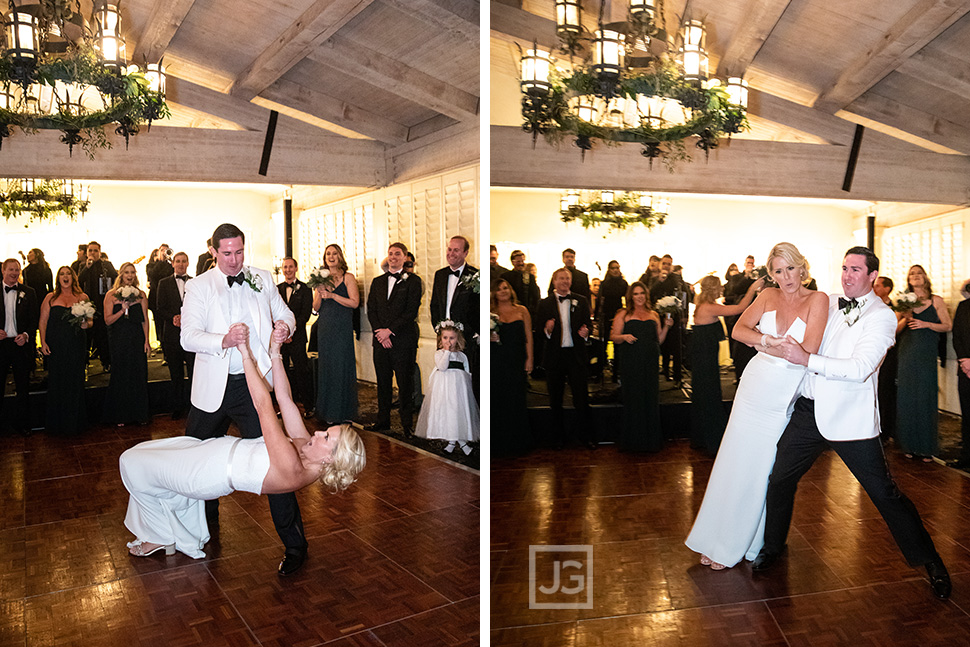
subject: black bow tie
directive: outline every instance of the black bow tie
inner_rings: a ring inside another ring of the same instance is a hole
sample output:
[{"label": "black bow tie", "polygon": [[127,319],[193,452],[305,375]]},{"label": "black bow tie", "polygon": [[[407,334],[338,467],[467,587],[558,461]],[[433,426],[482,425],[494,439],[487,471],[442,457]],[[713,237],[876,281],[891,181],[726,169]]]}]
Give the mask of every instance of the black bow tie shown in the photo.
[{"label": "black bow tie", "polygon": [[397,281],[401,280],[401,272],[396,272],[398,273],[389,273],[389,276]]},{"label": "black bow tie", "polygon": [[461,271],[459,270],[455,270],[450,272],[453,276],[458,277],[460,278],[461,274]]},{"label": "black bow tie", "polygon": [[4,285],[5,293],[7,292],[14,291],[18,289],[18,286],[8,286]]},{"label": "black bow tie", "polygon": [[176,275],[175,279],[185,281],[189,280],[187,275]]},{"label": "black bow tie", "polygon": [[230,288],[232,287],[235,282],[241,285],[244,283],[244,277],[242,273],[235,276],[227,276],[227,281]]},{"label": "black bow tie", "polygon": [[853,308],[858,306],[858,302],[856,298],[847,299],[840,297],[838,301],[839,309],[844,309],[851,305]]},{"label": "black bow tie", "polygon": [[558,296],[557,294],[559,302],[561,303],[565,301],[569,300],[571,295],[562,296]]}]

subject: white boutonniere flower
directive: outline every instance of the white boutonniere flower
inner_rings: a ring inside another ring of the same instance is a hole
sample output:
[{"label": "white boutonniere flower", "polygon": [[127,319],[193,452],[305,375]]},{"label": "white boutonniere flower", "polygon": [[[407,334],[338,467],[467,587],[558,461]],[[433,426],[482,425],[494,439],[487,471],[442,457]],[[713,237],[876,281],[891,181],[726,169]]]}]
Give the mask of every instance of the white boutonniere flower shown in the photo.
[{"label": "white boutonniere flower", "polygon": [[248,267],[244,269],[244,280],[254,292],[261,292],[263,288],[263,284],[262,277],[257,274],[253,274]]},{"label": "white boutonniere flower", "polygon": [[846,322],[850,327],[860,319],[862,307],[866,304],[866,299],[863,299],[850,301],[842,310]]},{"label": "white boutonniere flower", "polygon": [[25,292],[23,291],[18,291],[18,299],[21,299],[25,298]]},{"label": "white boutonniere flower", "polygon": [[571,304],[571,311],[573,311],[578,305],[578,300],[576,299],[572,299],[570,300]]},{"label": "white boutonniere flower", "polygon": [[407,280],[409,276],[409,274],[405,272],[401,274],[401,278],[400,279],[402,282]]}]

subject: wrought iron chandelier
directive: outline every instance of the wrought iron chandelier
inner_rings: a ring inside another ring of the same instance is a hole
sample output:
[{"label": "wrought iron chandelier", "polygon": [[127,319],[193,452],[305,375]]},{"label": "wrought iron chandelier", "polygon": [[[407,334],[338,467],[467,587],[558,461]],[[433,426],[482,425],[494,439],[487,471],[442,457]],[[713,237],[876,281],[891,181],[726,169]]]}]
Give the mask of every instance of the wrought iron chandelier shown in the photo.
[{"label": "wrought iron chandelier", "polygon": [[118,5],[110,0],[95,0],[91,20],[81,17],[79,0],[55,0],[8,0],[8,9],[4,16],[6,47],[0,60],[0,146],[16,126],[26,133],[49,129],[62,131],[61,141],[68,145],[70,155],[75,145],[81,145],[92,158],[96,149],[111,147],[103,129],[114,122],[116,133],[124,137],[127,146],[130,137],[137,134],[144,123],[169,116],[169,109],[165,101],[165,73],[161,61],[141,67],[127,64]]},{"label": "wrought iron chandelier", "polygon": [[90,190],[88,186],[74,180],[55,180],[24,178],[9,179],[0,179],[0,211],[7,220],[21,216],[29,216],[30,221],[50,219],[58,215],[65,215],[73,220],[85,214],[90,202]]},{"label": "wrought iron chandelier", "polygon": [[643,145],[642,154],[651,161],[660,156],[670,169],[675,161],[691,159],[683,142],[696,136],[696,145],[707,153],[718,145],[719,138],[746,129],[747,83],[740,77],[729,78],[724,86],[718,79],[709,79],[705,28],[700,20],[685,18],[674,43],[669,42],[663,19],[663,0],[629,0],[627,19],[623,22],[603,23],[606,0],[602,0],[596,30],[590,31],[583,26],[582,0],[555,0],[560,53],[569,59],[556,59],[536,45],[522,54],[520,84],[522,99],[523,129],[533,135],[534,142],[540,134],[556,144],[566,135],[573,136],[583,158],[596,139],[605,142],[636,142]]},{"label": "wrought iron chandelier", "polygon": [[585,192],[572,189],[562,194],[560,198],[560,212],[562,221],[566,223],[579,220],[585,229],[600,224],[608,224],[610,229],[624,229],[628,226],[639,224],[651,229],[656,225],[663,225],[669,211],[669,198],[661,194],[645,192],[619,192],[607,190]]}]

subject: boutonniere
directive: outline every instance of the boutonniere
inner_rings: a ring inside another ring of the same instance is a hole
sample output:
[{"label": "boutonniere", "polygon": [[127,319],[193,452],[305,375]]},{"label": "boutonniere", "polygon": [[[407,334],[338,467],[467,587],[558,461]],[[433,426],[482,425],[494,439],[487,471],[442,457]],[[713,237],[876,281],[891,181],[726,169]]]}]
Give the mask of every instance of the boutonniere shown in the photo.
[{"label": "boutonniere", "polygon": [[294,286],[293,291],[294,293],[300,289],[301,288],[301,284],[297,283]]},{"label": "boutonniere", "polygon": [[248,267],[244,269],[244,280],[254,292],[262,292],[263,286],[262,277],[257,274],[253,274]]},{"label": "boutonniere", "polygon": [[856,299],[851,299],[841,310],[849,327],[857,322],[861,315],[861,311],[866,302],[865,299],[858,300]]},{"label": "boutonniere", "polygon": [[25,298],[25,292],[23,291],[18,291],[18,300],[21,299]]},{"label": "boutonniere", "polygon": [[405,272],[401,274],[400,282],[401,281],[405,281],[408,279],[409,275],[409,274]]},{"label": "boutonniere", "polygon": [[572,299],[570,300],[571,306],[571,312],[573,312],[578,305],[578,300],[576,299]]}]

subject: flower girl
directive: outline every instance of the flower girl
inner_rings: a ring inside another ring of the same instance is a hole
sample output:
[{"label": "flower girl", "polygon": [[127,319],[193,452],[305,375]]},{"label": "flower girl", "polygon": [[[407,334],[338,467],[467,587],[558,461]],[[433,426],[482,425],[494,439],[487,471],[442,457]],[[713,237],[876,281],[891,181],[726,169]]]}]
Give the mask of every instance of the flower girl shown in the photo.
[{"label": "flower girl", "polygon": [[429,377],[429,392],[421,408],[416,429],[416,436],[449,441],[444,450],[451,454],[457,445],[467,456],[473,451],[467,442],[477,442],[479,438],[479,408],[473,394],[468,359],[462,351],[465,344],[462,332],[462,324],[445,319],[437,327],[438,341],[435,356],[435,367]]}]

